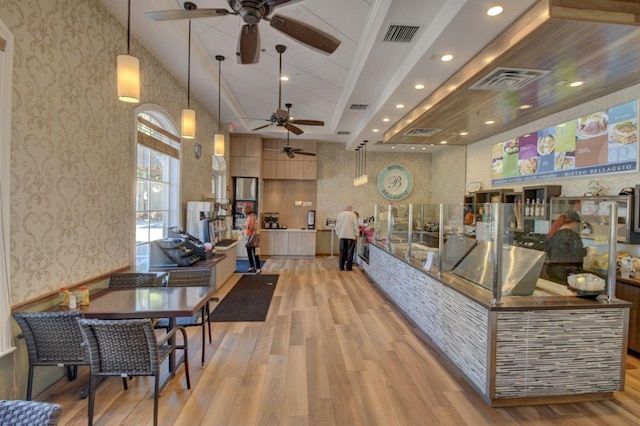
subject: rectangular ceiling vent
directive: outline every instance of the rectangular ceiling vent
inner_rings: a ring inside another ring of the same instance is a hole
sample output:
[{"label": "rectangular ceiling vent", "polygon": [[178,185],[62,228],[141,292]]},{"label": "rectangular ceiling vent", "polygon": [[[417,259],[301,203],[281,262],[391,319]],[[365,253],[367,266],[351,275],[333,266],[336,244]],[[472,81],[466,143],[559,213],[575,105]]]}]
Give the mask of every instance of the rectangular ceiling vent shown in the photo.
[{"label": "rectangular ceiling vent", "polygon": [[380,145],[384,144],[384,141],[383,140],[379,140],[375,142],[374,145]]},{"label": "rectangular ceiling vent", "polygon": [[404,135],[402,136],[417,137],[429,137],[434,135],[440,132],[443,129],[423,128],[411,128],[402,134]]},{"label": "rectangular ceiling vent", "polygon": [[399,25],[390,25],[383,39],[383,42],[402,43],[410,43],[420,27],[419,26]]},{"label": "rectangular ceiling vent", "polygon": [[337,131],[337,135],[350,135],[350,131]]},{"label": "rectangular ceiling vent", "polygon": [[479,90],[502,91],[516,91],[524,87],[532,82],[548,73],[550,71],[542,70],[512,68],[507,68],[499,67],[486,76],[482,78],[470,87],[470,89]]},{"label": "rectangular ceiling vent", "polygon": [[353,104],[350,106],[350,110],[366,110],[368,106],[369,105],[363,104]]}]

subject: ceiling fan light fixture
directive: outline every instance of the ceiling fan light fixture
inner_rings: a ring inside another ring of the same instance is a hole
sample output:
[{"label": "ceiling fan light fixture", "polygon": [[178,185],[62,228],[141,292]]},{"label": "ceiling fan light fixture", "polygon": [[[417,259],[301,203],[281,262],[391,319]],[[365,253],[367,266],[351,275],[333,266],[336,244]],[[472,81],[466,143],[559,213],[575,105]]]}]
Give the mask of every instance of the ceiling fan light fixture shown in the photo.
[{"label": "ceiling fan light fixture", "polygon": [[138,103],[140,99],[140,78],[139,61],[137,58],[130,55],[130,26],[131,4],[131,0],[128,3],[127,28],[127,55],[117,55],[117,95],[119,100],[128,103]]}]

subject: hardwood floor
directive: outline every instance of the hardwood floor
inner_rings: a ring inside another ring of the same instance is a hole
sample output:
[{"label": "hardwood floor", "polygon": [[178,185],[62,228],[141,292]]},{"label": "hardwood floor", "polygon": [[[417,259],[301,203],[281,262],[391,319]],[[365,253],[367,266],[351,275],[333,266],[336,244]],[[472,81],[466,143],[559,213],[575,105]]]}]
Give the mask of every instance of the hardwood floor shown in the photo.
[{"label": "hardwood floor", "polygon": [[[442,360],[412,332],[412,328],[356,267],[352,272],[338,272],[336,258],[324,257],[311,260],[269,259],[262,273],[279,273],[280,277],[266,321],[246,323],[212,323],[213,343],[206,351],[207,361],[204,368],[199,367],[201,340],[195,327],[190,330],[191,389],[187,391],[182,368],[160,397],[159,419],[162,425],[537,425],[551,424],[574,425],[640,425],[640,361],[632,356],[627,361],[633,368],[627,370],[625,392],[616,393],[612,401],[494,409],[487,406],[465,381],[445,368]],[[98,385],[94,420],[96,425],[152,425],[153,415],[152,381],[146,378],[134,378],[128,391],[123,391],[120,378],[111,378]],[[60,425],[86,425],[87,401],[78,399],[78,393],[86,383],[87,369],[82,369],[80,378],[73,382],[62,380],[36,399],[59,403],[64,406]],[[241,275],[237,274],[219,292],[223,297]]]}]

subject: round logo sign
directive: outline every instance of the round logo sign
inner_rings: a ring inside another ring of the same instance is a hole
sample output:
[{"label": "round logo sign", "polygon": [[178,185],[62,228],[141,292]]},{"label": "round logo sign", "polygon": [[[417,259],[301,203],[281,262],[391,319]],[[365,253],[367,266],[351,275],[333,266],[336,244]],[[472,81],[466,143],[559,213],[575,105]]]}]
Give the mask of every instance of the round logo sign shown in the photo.
[{"label": "round logo sign", "polygon": [[394,201],[402,200],[409,196],[413,188],[413,177],[409,169],[402,165],[396,164],[392,164],[385,167],[378,175],[377,184],[378,189],[382,196],[389,200]]}]

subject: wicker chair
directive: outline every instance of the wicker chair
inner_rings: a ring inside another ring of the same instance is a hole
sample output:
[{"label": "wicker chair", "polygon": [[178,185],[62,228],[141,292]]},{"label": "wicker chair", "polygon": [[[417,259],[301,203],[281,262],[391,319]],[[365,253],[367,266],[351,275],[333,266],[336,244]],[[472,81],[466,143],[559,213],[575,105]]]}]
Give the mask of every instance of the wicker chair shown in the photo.
[{"label": "wicker chair", "polygon": [[45,426],[53,426],[57,425],[62,411],[62,406],[57,404],[33,401],[11,400],[0,400],[0,425],[5,425],[28,426],[32,425]]},{"label": "wicker chair", "polygon": [[78,365],[88,365],[89,361],[87,351],[82,344],[83,340],[76,319],[84,315],[78,311],[69,311],[67,312],[16,312],[12,315],[20,327],[25,340],[29,359],[29,367],[27,393],[26,400],[32,400],[32,385],[35,366],[54,366],[65,365],[69,381],[76,379]]},{"label": "wicker chair", "polygon": [[115,273],[110,276],[109,288],[124,288],[147,287],[154,287],[163,285],[156,274],[150,273]]},{"label": "wicker chair", "polygon": [[[167,283],[167,287],[179,287],[202,286],[209,287],[212,273],[212,269],[204,269],[184,268],[186,269],[170,270]],[[208,302],[199,312],[190,317],[180,317],[176,319],[176,325],[184,327],[199,326],[202,330],[202,351],[201,362],[204,366],[205,358],[205,328],[208,323],[208,331],[209,343],[211,344],[212,340],[211,333],[211,326],[209,321],[210,308]],[[156,328],[164,328],[169,330],[169,320],[166,318],[161,318],[156,323]]]},{"label": "wicker chair", "polygon": [[[95,397],[95,386],[98,378],[106,376],[154,376],[154,425],[157,425],[160,372],[160,364],[178,348],[184,351],[183,364],[184,362],[187,387],[190,390],[190,383],[188,361],[188,341],[186,332],[183,327],[177,327],[173,329],[158,342],[151,319],[107,320],[79,319],[80,328],[86,345],[88,345],[91,372],[89,387],[88,424],[92,426]],[[171,345],[166,342],[178,331],[182,333],[183,345]]]}]

